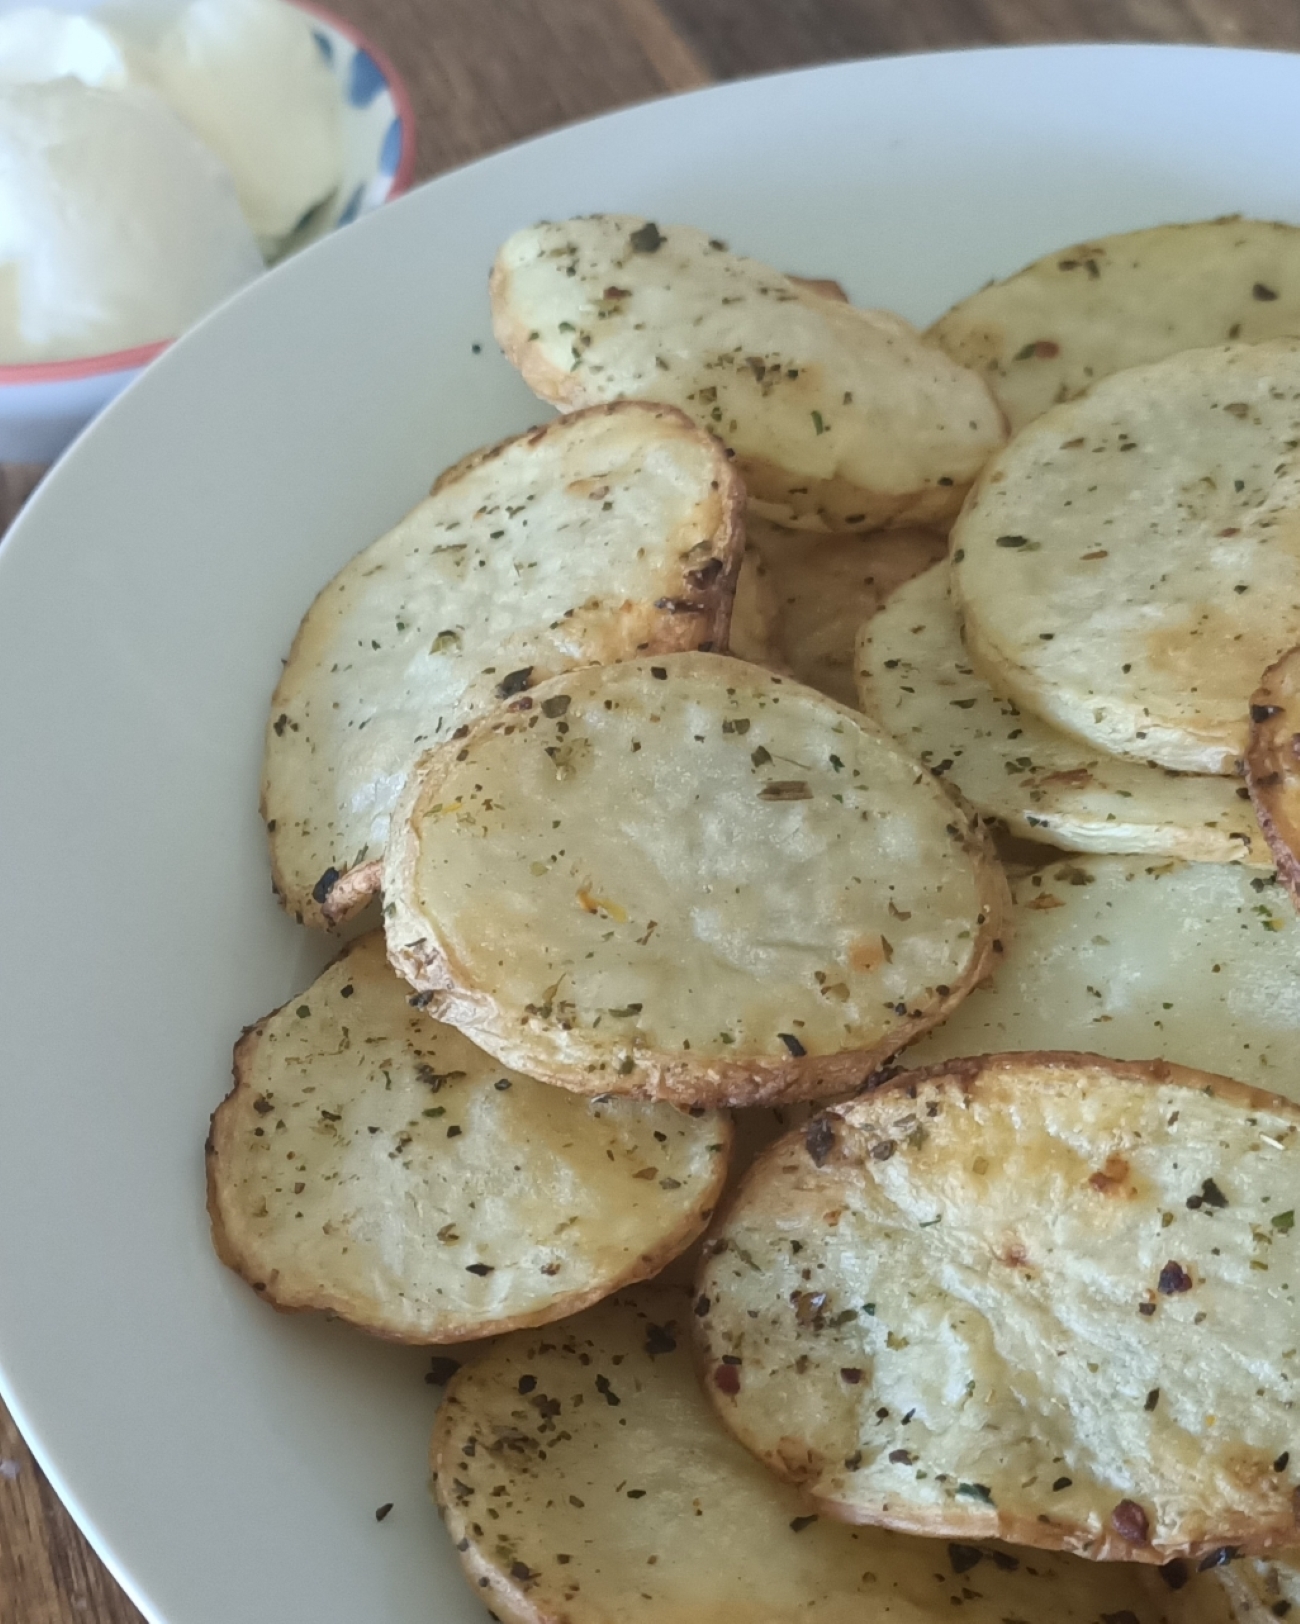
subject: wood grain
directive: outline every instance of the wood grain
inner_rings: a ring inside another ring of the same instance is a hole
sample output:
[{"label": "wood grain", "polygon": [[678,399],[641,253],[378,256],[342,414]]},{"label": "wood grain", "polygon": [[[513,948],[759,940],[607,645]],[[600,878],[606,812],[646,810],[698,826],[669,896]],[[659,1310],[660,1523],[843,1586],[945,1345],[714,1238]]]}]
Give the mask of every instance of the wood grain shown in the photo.
[{"label": "wood grain", "polygon": [[[562,123],[645,98],[722,79],[856,56],[981,45],[1062,40],[1148,40],[1300,48],[1300,7],[1292,0],[435,0],[325,0],[382,47],[399,67],[412,93],[419,134],[417,177],[422,178]],[[87,1547],[28,1453],[8,1414],[0,1406],[0,1624],[143,1624],[137,1613]],[[41,470],[0,468],[0,531],[33,487]]]}]

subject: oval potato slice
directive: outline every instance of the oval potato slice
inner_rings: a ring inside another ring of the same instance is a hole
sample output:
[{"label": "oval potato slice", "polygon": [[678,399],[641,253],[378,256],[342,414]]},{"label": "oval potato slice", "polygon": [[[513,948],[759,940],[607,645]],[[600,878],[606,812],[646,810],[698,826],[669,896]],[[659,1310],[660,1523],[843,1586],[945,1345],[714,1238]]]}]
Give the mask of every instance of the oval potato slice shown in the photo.
[{"label": "oval potato slice", "polygon": [[955,590],[973,662],[995,687],[1035,714],[1106,751],[1184,771],[1232,774],[1247,743],[1247,704],[1262,670],[1300,637],[1300,342],[1278,341],[1187,352],[1109,377],[1079,400],[1054,408],[1023,430],[982,476],[952,533]]},{"label": "oval potato slice", "polygon": [[639,217],[610,214],[541,225],[518,232],[499,251],[490,280],[494,330],[503,350],[539,396],[565,408],[624,397],[669,401],[727,440],[751,494],[773,517],[819,529],[868,529],[894,523],[940,523],[952,517],[976,472],[1005,438],[1002,416],[982,379],[927,345],[910,325],[892,313],[861,310],[829,297],[686,226],[660,227]]},{"label": "oval potato slice", "polygon": [[564,1326],[502,1338],[454,1376],[436,1420],[431,1455],[437,1501],[474,1592],[507,1624],[625,1624],[926,1624],[958,1617],[966,1624],[1176,1624],[1228,1624],[1228,1605],[1206,1578],[1193,1578],[1177,1596],[1153,1572],[992,1545],[941,1544],[818,1518],[801,1495],[763,1469],[719,1426],[698,1386],[689,1355],[691,1300],[684,1292],[644,1287],[611,1299]]},{"label": "oval potato slice", "polygon": [[1153,854],[1209,862],[1245,861],[1270,868],[1271,860],[1241,786],[1226,778],[1202,774],[1173,775],[1157,767],[1102,754],[998,695],[974,669],[965,647],[959,616],[949,594],[949,567],[942,563],[900,586],[878,612],[861,626],[857,647],[858,687],[862,710],[878,718],[903,746],[934,771],[946,776],[982,814],[999,819],[1012,833],[1070,850]]},{"label": "oval potato slice", "polygon": [[396,818],[383,880],[389,957],[435,1013],[520,1070],[583,1092],[620,1092],[693,1104],[756,1104],[844,1092],[862,1081],[878,1061],[943,1016],[988,969],[999,943],[1006,887],[985,832],[934,780],[858,714],[771,673],[726,657],[699,653],[590,669],[540,685],[525,712],[503,708],[419,763]]},{"label": "oval potato slice", "polygon": [[907,1051],[908,1065],[926,1065],[963,1055],[1064,1045],[1121,1059],[1162,1058],[1220,1073],[1300,1101],[1300,925],[1275,879],[1228,865],[1156,863],[1120,857],[1088,857],[1056,863],[1013,881],[1014,921],[1006,958],[950,1018]]},{"label": "oval potato slice", "polygon": [[1244,760],[1244,770],[1255,812],[1281,877],[1300,906],[1300,689],[1300,648],[1292,648],[1269,668],[1251,697],[1249,741]]},{"label": "oval potato slice", "polygon": [[454,1030],[411,1008],[407,989],[388,966],[381,932],[351,945],[307,992],[248,1029],[235,1050],[235,1087],[214,1115],[207,1149],[209,1208],[218,1255],[278,1309],[323,1309],[384,1338],[413,1343],[450,1342],[550,1322],[656,1271],[693,1241],[711,1214],[725,1180],[732,1130],[727,1117],[626,1100],[585,1100],[503,1068]]},{"label": "oval potato slice", "polygon": [[566,668],[653,652],[722,644],[743,543],[743,489],[719,445],[671,407],[624,403],[571,415],[465,459],[440,477],[431,495],[394,529],[355,557],[319,594],[299,630],[272,703],[266,738],[261,802],[270,837],[274,883],[287,908],[311,925],[336,923],[361,907],[375,888],[391,812],[409,768],[422,751],[498,701]]},{"label": "oval potato slice", "polygon": [[937,532],[916,528],[861,535],[851,533],[821,537],[786,529],[752,516],[747,525],[748,542],[762,559],[776,611],[776,641],[796,679],[855,709],[859,702],[854,677],[854,647],[859,628],[895,588],[945,555],[946,541]]},{"label": "oval potato slice", "polygon": [[1081,1054],[1026,1053],[961,1060],[901,1076],[849,1104],[832,1107],[762,1157],[705,1249],[698,1327],[708,1390],[728,1428],[778,1473],[803,1487],[826,1514],[944,1538],[994,1537],[1111,1560],[1203,1559],[1228,1547],[1257,1552],[1296,1541],[1300,1457],[1291,1466],[1300,1360],[1299,1238],[1293,1232],[1300,1167],[1300,1107],[1240,1083],[1160,1062],[1137,1066]]},{"label": "oval potato slice", "polygon": [[1015,431],[1059,402],[1073,398],[1105,376],[1182,351],[1237,340],[1255,342],[1300,333],[1300,228],[1279,223],[1231,217],[1141,230],[1098,239],[1051,253],[1010,277],[980,289],[940,318],[925,335],[954,359],[985,376]]}]

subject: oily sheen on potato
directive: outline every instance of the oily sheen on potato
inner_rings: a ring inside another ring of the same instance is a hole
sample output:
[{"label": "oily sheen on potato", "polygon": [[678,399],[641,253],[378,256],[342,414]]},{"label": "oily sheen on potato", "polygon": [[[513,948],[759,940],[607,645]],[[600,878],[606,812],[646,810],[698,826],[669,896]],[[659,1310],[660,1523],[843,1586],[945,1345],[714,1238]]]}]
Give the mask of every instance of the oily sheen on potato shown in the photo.
[{"label": "oily sheen on potato", "polygon": [[563,1326],[503,1337],[453,1377],[435,1424],[431,1454],[436,1498],[470,1585],[496,1616],[510,1624],[566,1619],[571,1624],[832,1624],[937,1624],[959,1618],[966,1624],[1102,1624],[1229,1624],[1228,1604],[1208,1576],[1194,1576],[1176,1593],[1154,1572],[992,1544],[936,1543],[872,1528],[851,1528],[817,1515],[800,1493],[766,1471],[719,1426],[698,1384],[690,1356],[691,1299],[685,1292],[644,1287],[609,1300]]},{"label": "oily sheen on potato", "polygon": [[794,677],[841,703],[856,707],[859,702],[854,677],[854,647],[859,628],[900,584],[945,555],[945,540],[937,532],[920,529],[900,529],[865,535],[851,533],[821,537],[786,529],[754,516],[747,523],[748,543],[760,559],[775,611],[774,641]]},{"label": "oily sheen on potato", "polygon": [[722,645],[742,543],[743,490],[717,443],[671,407],[624,403],[569,416],[470,457],[446,472],[408,518],[353,559],[320,593],[302,623],[270,708],[261,793],[277,890],[290,910],[312,925],[336,922],[361,906],[375,888],[393,806],[410,766],[422,751],[492,705],[563,669],[651,652]]},{"label": "oily sheen on potato", "polygon": [[1236,865],[1194,864],[1112,856],[1060,860],[1012,881],[1013,923],[1004,960],[951,1017],[907,1050],[907,1063],[920,1066],[965,1055],[1060,1046],[1134,1060],[1158,1057],[1236,1078],[1300,1102],[1300,925],[1274,875],[1253,873]]},{"label": "oily sheen on potato", "polygon": [[952,532],[953,581],[973,662],[996,688],[1030,711],[1103,750],[1178,770],[1231,774],[1246,747],[1248,704],[1261,672],[1300,635],[1300,341],[1279,340],[1189,351],[1106,378],[1080,400],[1053,409],[1022,430],[985,472]]},{"label": "oily sheen on potato", "polygon": [[996,818],[1013,834],[1076,851],[1149,853],[1212,862],[1242,861],[1269,867],[1270,859],[1256,819],[1235,781],[1210,774],[1172,774],[1155,766],[1114,757],[1084,743],[995,692],[972,665],[949,589],[949,566],[942,563],[898,587],[881,609],[860,627],[857,651],[858,692],[862,709],[879,719],[905,749],[953,783],[982,814]]},{"label": "oily sheen on potato", "polygon": [[973,477],[1005,437],[1002,415],[981,378],[950,360],[895,314],[853,308],[738,252],[695,228],[612,214],[545,224],[515,233],[498,252],[490,283],[497,341],[541,398],[566,408],[624,397],[670,401],[725,439],[753,498],[772,518],[819,530],[869,529],[883,524],[944,522],[955,514]]},{"label": "oily sheen on potato", "polygon": [[1015,431],[1053,405],[1071,399],[1110,374],[1182,351],[1236,340],[1255,342],[1300,333],[1300,231],[1293,225],[1233,217],[1152,228],[1091,240],[1049,254],[1005,280],[991,283],[955,306],[931,327],[926,336],[956,360],[985,376]]},{"label": "oily sheen on potato", "polygon": [[1300,903],[1300,690],[1300,648],[1292,648],[1268,669],[1251,698],[1249,743],[1244,758],[1244,768],[1253,807],[1280,874],[1295,900]]},{"label": "oily sheen on potato", "polygon": [[1300,1107],[1237,1082],[1157,1062],[1141,1066],[1084,1055],[1024,1053],[964,1060],[901,1076],[852,1103],[830,1108],[759,1161],[706,1251],[696,1308],[706,1385],[726,1426],[781,1475],[801,1485],[826,1514],[946,1538],[999,1537],[1099,1558],[1161,1563],[1295,1543],[1300,1457],[1292,1464],[1300,1357],[1300,1238],[1293,1232],[1300,1167]]},{"label": "oily sheen on potato", "polygon": [[385,867],[384,892],[389,956],[436,1016],[458,1026],[490,1053],[543,1079],[588,1093],[626,1093],[690,1104],[759,1104],[840,1092],[861,1082],[882,1058],[943,1016],[987,970],[999,946],[1006,885],[983,830],[930,776],[862,717],[780,676],[723,656],[696,653],[592,668],[544,683],[421,760],[399,809]]},{"label": "oily sheen on potato", "polygon": [[386,1338],[419,1343],[454,1341],[559,1318],[657,1270],[694,1240],[711,1213],[726,1174],[732,1128],[724,1116],[626,1100],[586,1100],[509,1070],[479,1051],[463,1035],[410,1007],[409,992],[387,964],[381,932],[356,941],[306,992],[247,1031],[236,1049],[234,1089],[214,1115],[208,1148],[209,1207],[217,1250],[270,1304],[285,1310],[320,1309]]}]

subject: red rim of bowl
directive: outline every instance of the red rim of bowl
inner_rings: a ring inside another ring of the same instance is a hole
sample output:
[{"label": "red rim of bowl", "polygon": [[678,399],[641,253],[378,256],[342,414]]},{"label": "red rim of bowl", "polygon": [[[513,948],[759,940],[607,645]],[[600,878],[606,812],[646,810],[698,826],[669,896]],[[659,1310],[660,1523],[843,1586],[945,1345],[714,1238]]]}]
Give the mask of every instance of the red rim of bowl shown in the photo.
[{"label": "red rim of bowl", "polygon": [[[385,80],[401,125],[402,141],[398,162],[385,203],[408,191],[413,177],[416,151],[414,110],[405,84],[389,57],[354,27],[322,6],[303,0],[289,0],[296,8],[322,21],[374,60]],[[176,340],[166,339],[111,352],[66,360],[0,365],[0,386],[80,380],[143,368]]]}]

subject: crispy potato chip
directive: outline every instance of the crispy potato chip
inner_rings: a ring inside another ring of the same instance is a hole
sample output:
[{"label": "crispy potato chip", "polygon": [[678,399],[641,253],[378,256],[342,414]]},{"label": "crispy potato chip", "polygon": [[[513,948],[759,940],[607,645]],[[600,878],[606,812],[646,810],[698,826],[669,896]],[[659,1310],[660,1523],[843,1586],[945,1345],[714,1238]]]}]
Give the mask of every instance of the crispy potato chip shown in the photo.
[{"label": "crispy potato chip", "polygon": [[1242,861],[1271,868],[1271,860],[1241,786],[1226,778],[1202,774],[1181,774],[1103,754],[999,696],[973,668],[963,643],[960,619],[949,595],[949,567],[942,563],[900,587],[859,632],[857,656],[860,703],[924,764],[949,779],[981,813],[998,819],[1014,834],[1070,850],[1156,854],[1210,862]]},{"label": "crispy potato chip", "polygon": [[1226,1564],[1216,1569],[1214,1574],[1229,1599],[1234,1624],[1273,1624],[1300,1608],[1300,1549],[1293,1549],[1269,1558],[1253,1558]]},{"label": "crispy potato chip", "polygon": [[864,536],[853,533],[822,537],[786,529],[752,516],[747,527],[749,544],[761,558],[776,611],[775,642],[795,677],[843,704],[858,707],[854,673],[854,646],[859,627],[896,587],[943,556],[947,546],[942,535],[922,529],[901,529]]},{"label": "crispy potato chip", "polygon": [[432,494],[392,531],[357,556],[321,592],[302,623],[270,709],[262,792],[276,886],[287,907],[309,924],[335,923],[362,906],[376,885],[392,807],[415,757],[469,717],[561,670],[653,652],[722,645],[743,541],[743,490],[717,443],[670,407],[628,403],[572,415],[466,459],[440,477]]},{"label": "crispy potato chip", "polygon": [[1057,862],[1013,882],[1014,923],[1005,959],[952,1016],[906,1052],[908,1065],[927,1065],[961,1055],[1062,1046],[1133,1060],[1163,1058],[1230,1076],[1300,1101],[1300,925],[1275,878],[1228,865],[1159,863],[1124,857],[1087,857]]},{"label": "crispy potato chip", "polygon": [[1233,1081],[1157,1062],[1137,1066],[1081,1054],[1029,1053],[962,1060],[903,1076],[822,1114],[761,1158],[706,1247],[697,1320],[707,1391],[736,1437],[831,1516],[953,1539],[994,1537],[1111,1560],[1201,1560],[1229,1547],[1258,1552],[1296,1541],[1300,1457],[1291,1465],[1300,1359],[1299,1237],[1292,1232],[1300,1168],[1300,1106]]},{"label": "crispy potato chip", "polygon": [[1300,341],[1279,341],[1188,352],[1107,378],[1080,400],[1054,409],[1021,431],[980,480],[952,533],[954,585],[974,663],[997,689],[1041,717],[1106,751],[1184,771],[1231,774],[1246,746],[1248,701],[1263,669],[1300,637]]},{"label": "crispy potato chip", "polygon": [[1104,376],[1182,351],[1237,340],[1253,342],[1300,333],[1300,230],[1291,225],[1233,217],[1158,227],[1098,239],[1049,254],[1009,278],[985,286],[939,319],[925,335],[953,358],[985,376],[1015,431],[1058,402],[1072,399]]},{"label": "crispy potato chip", "polygon": [[452,1029],[411,1008],[408,991],[387,965],[381,932],[356,941],[306,992],[247,1031],[235,1051],[235,1088],[214,1115],[208,1149],[209,1206],[217,1252],[276,1308],[326,1310],[380,1336],[413,1343],[449,1342],[552,1321],[652,1273],[693,1242],[713,1210],[724,1182],[732,1133],[727,1117],[626,1100],[586,1100],[507,1070]]},{"label": "crispy potato chip", "polygon": [[1151,1571],[993,1545],[941,1544],[821,1519],[799,1493],[760,1467],[716,1422],[697,1382],[689,1354],[691,1298],[683,1292],[645,1287],[621,1294],[562,1327],[503,1338],[453,1377],[435,1423],[432,1458],[437,1500],[474,1592],[507,1624],[601,1624],[634,1619],[654,1624],[919,1624],[960,1618],[964,1624],[1175,1624],[1228,1624],[1228,1605],[1207,1578],[1194,1578],[1177,1596]]},{"label": "crispy potato chip", "polygon": [[672,401],[728,441],[751,494],[773,518],[817,529],[870,529],[887,523],[941,523],[955,515],[967,486],[1005,436],[1001,414],[982,379],[947,359],[899,316],[853,308],[687,227],[658,225],[629,215],[599,215],[526,229],[511,237],[498,254],[490,280],[494,329],[504,352],[541,397],[565,408],[625,397]]},{"label": "crispy potato chip", "polygon": [[1258,822],[1277,863],[1278,871],[1296,901],[1300,905],[1300,668],[1300,648],[1292,648],[1266,671],[1257,690],[1251,695],[1249,743],[1244,758],[1244,770]]},{"label": "crispy potato chip", "polygon": [[858,714],[755,666],[700,653],[584,670],[539,686],[526,713],[503,708],[420,761],[397,814],[384,877],[387,940],[392,961],[438,1014],[509,1064],[581,1092],[617,1092],[697,1104],[756,1104],[846,1092],[910,1037],[940,1019],[990,967],[1001,932],[1006,885],[983,830],[934,780]]}]

